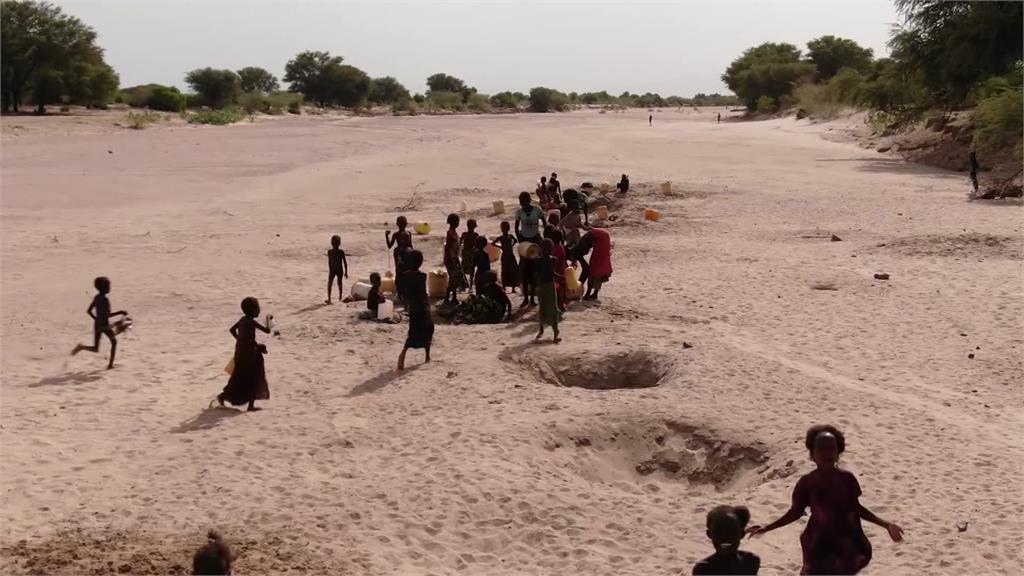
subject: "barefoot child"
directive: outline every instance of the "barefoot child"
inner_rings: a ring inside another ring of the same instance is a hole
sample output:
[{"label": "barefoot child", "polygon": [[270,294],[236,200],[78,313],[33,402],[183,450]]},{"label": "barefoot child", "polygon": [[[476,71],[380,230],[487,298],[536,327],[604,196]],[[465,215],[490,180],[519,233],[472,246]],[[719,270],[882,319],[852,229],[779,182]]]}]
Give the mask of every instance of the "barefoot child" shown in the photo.
[{"label": "barefoot child", "polygon": [[563,244],[563,235],[560,229],[553,229],[550,234],[550,239],[553,243],[552,256],[554,259],[554,271],[559,312],[564,312],[568,304],[566,284],[567,256],[566,250]]},{"label": "barefoot child", "polygon": [[474,288],[476,258],[479,235],[476,231],[477,223],[475,219],[470,218],[466,221],[467,231],[462,234],[460,238],[462,271],[470,283],[469,289]]},{"label": "barefoot child", "polygon": [[[94,298],[87,310],[87,314],[94,320],[94,346],[76,345],[72,352],[72,356],[81,351],[99,352],[100,335],[106,335],[111,342],[111,350],[107,369],[113,369],[117,346],[116,335],[127,329],[131,323],[127,316],[127,312],[123,310],[111,312],[111,306],[107,296],[111,288],[110,280],[105,277],[99,277],[94,280],[94,286],[98,293]],[[115,316],[123,316],[122,320],[111,325],[110,319]]]},{"label": "barefoot child", "polygon": [[217,531],[211,530],[207,534],[208,542],[194,554],[192,574],[198,576],[231,575],[231,565],[234,559],[234,555],[232,550]]},{"label": "barefoot child", "polygon": [[382,280],[379,273],[373,272],[369,277],[371,288],[368,293],[367,298],[367,309],[359,314],[359,319],[376,320],[379,306],[383,299],[380,291]]},{"label": "barefoot child", "polygon": [[434,326],[431,316],[426,287],[426,274],[422,273],[419,269],[423,261],[423,254],[418,251],[413,251],[406,256],[407,268],[405,272],[407,285],[407,309],[409,321],[409,326],[406,341],[398,359],[398,371],[404,370],[406,351],[411,348],[423,348],[425,352],[425,362],[430,362],[430,351],[434,330]]},{"label": "barefoot child", "polygon": [[542,255],[535,261],[536,281],[536,288],[539,305],[538,317],[540,322],[540,329],[535,339],[539,340],[543,335],[545,326],[551,325],[553,332],[553,342],[560,343],[558,323],[561,313],[558,308],[555,287],[554,257],[552,256],[553,242],[549,239],[544,239],[542,243]]},{"label": "barefoot child", "polygon": [[463,272],[463,268],[459,260],[459,238],[457,230],[460,220],[457,214],[448,214],[447,221],[449,226],[444,247],[444,263],[448,276],[448,284],[444,300],[444,304],[458,304],[457,292],[466,286],[466,280]]},{"label": "barefoot child", "polygon": [[474,257],[474,287],[477,295],[481,295],[484,287],[487,283],[487,279],[490,272],[490,256],[486,249],[488,242],[486,237],[479,235],[477,238],[477,248]]},{"label": "barefoot child", "polygon": [[[269,334],[270,329],[260,324],[257,319],[260,313],[259,301],[253,297],[247,297],[240,303],[244,315],[228,330],[236,340],[234,358],[234,369],[226,386],[217,397],[218,404],[223,405],[225,401],[235,405],[248,404],[248,411],[261,410],[254,404],[256,400],[266,400],[270,398],[268,384],[266,379],[263,355],[267,353],[266,345],[256,343],[256,329]],[[273,317],[268,315],[268,323]]]},{"label": "barefoot child", "polygon": [[514,250],[514,246],[517,242],[516,237],[510,234],[510,223],[504,220],[500,225],[502,233],[499,237],[495,239],[492,243],[500,247],[501,251],[501,282],[503,289],[511,287],[514,294],[519,281],[519,271]]},{"label": "barefoot child", "polygon": [[[519,242],[529,242],[540,245],[541,237],[540,227],[544,217],[544,211],[539,207],[533,205],[529,193],[523,192],[519,195],[520,207],[515,214],[515,232]],[[536,303],[534,261],[524,257],[520,262],[520,273],[524,299],[520,306],[534,305]]]},{"label": "barefoot child", "polygon": [[739,545],[750,517],[749,510],[743,506],[717,506],[707,514],[707,535],[711,540],[716,552],[694,565],[692,575],[756,575],[760,565],[760,558],[752,553],[738,550]]},{"label": "barefoot child", "polygon": [[327,251],[328,262],[329,266],[328,291],[327,304],[331,304],[332,284],[336,277],[339,291],[339,298],[343,296],[342,281],[342,276],[347,279],[348,277],[348,269],[347,262],[344,251],[340,249],[341,236],[335,235],[331,238],[332,248]]},{"label": "barefoot child", "polygon": [[815,470],[801,477],[794,488],[791,508],[779,519],[764,527],[756,526],[749,530],[750,534],[759,535],[787,525],[799,519],[807,507],[811,507],[811,516],[800,538],[803,555],[803,567],[800,574],[855,574],[870,563],[872,550],[861,524],[862,519],[885,528],[894,542],[902,541],[903,531],[899,526],[881,519],[858,502],[862,491],[854,474],[837,467],[839,457],[845,448],[845,437],[836,427],[819,425],[809,428],[805,438],[805,445],[816,466]]},{"label": "barefoot child", "polygon": [[403,258],[413,249],[411,233],[406,230],[407,226],[407,220],[405,216],[399,216],[396,220],[396,224],[398,231],[393,234],[389,231],[386,231],[386,241],[388,249],[394,247],[393,256],[395,264],[396,284],[395,288],[399,301],[404,302],[404,293],[401,281],[404,268]]}]

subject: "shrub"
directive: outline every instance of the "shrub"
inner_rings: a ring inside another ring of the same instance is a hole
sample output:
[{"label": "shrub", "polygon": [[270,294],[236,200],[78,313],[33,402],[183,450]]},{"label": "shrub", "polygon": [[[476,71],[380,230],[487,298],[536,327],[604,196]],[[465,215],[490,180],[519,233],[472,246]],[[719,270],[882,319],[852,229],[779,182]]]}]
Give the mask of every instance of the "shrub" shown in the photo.
[{"label": "shrub", "polygon": [[153,110],[176,112],[183,110],[185,108],[186,98],[177,88],[173,87],[158,86],[152,90],[145,102],[145,106]]},{"label": "shrub", "polygon": [[990,153],[1005,149],[1012,151],[1019,167],[1022,154],[1022,123],[1024,123],[1024,99],[1020,88],[1005,91],[980,101],[973,115],[974,126],[974,142],[979,151]]},{"label": "shrub", "polygon": [[289,102],[287,107],[288,113],[298,115],[302,114],[302,108],[301,110],[302,103],[301,99]]},{"label": "shrub", "polygon": [[200,94],[192,93],[184,94],[185,98],[185,105],[188,109],[204,107],[208,106],[207,101]]},{"label": "shrub", "polygon": [[140,112],[128,112],[125,118],[128,127],[132,129],[140,130],[144,129],[147,125],[159,122],[167,119],[164,115],[151,111],[144,111]]},{"label": "shrub", "polygon": [[466,104],[468,110],[479,113],[487,113],[491,111],[490,98],[483,94],[475,93],[469,95]]},{"label": "shrub", "polygon": [[247,114],[241,109],[234,106],[215,110],[204,110],[199,112],[193,113],[188,116],[188,122],[191,124],[223,125],[235,123],[247,117]]},{"label": "shrub", "polygon": [[258,92],[268,94],[278,90],[279,85],[276,77],[268,71],[259,67],[246,67],[237,71],[240,83],[240,87],[243,92]]},{"label": "shrub", "polygon": [[446,91],[432,91],[427,98],[426,103],[429,110],[442,110],[461,111],[463,108],[463,99],[461,93]]},{"label": "shrub", "polygon": [[827,95],[833,102],[851,105],[857,104],[861,98],[861,89],[864,81],[863,77],[859,71],[848,67],[844,67],[837,72],[827,83]]},{"label": "shrub", "polygon": [[146,107],[146,103],[149,97],[156,88],[169,88],[158,84],[148,84],[123,88],[117,94],[115,98],[115,102],[124,103],[132,107],[139,108]]},{"label": "shrub", "polygon": [[402,100],[409,99],[410,95],[408,90],[399,82],[392,77],[373,78],[371,93],[370,91],[369,101],[378,104],[394,104]]},{"label": "shrub", "polygon": [[415,101],[409,98],[401,99],[394,103],[391,108],[391,112],[396,115],[417,115],[419,112],[419,107]]},{"label": "shrub", "polygon": [[756,110],[760,113],[766,113],[774,111],[776,102],[773,98],[767,95],[763,95],[758,97],[756,103]]},{"label": "shrub", "polygon": [[816,118],[823,119],[834,117],[840,113],[843,107],[842,104],[836,102],[831,99],[826,86],[818,84],[804,83],[795,88],[793,92],[793,96],[796,101],[796,105],[806,113]]},{"label": "shrub", "polygon": [[530,109],[535,112],[564,111],[568,106],[568,97],[559,91],[544,87],[536,87],[531,89],[529,97]]},{"label": "shrub", "polygon": [[203,97],[207,105],[216,108],[220,108],[237,103],[241,81],[237,73],[230,70],[218,70],[209,67],[190,71],[185,78],[190,87]]}]

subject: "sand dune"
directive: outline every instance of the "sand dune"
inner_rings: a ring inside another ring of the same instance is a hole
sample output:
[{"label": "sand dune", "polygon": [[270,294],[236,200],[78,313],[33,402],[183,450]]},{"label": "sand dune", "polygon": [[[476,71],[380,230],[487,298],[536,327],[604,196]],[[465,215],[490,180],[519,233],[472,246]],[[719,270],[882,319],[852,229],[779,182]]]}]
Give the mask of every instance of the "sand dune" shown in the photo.
[{"label": "sand dune", "polygon": [[[113,117],[4,119],[2,145],[2,381],[0,571],[13,574],[183,573],[209,527],[218,527],[239,549],[239,573],[428,574],[678,574],[709,552],[703,515],[716,504],[747,504],[760,524],[785,511],[798,475],[810,470],[801,435],[811,423],[833,422],[847,433],[845,465],[859,476],[865,505],[906,528],[906,541],[895,545],[875,526],[866,527],[876,553],[867,574],[1015,573],[1024,541],[1022,490],[1022,249],[1020,204],[966,203],[967,178],[901,163],[888,156],[820,137],[829,127],[790,120],[714,124],[714,111],[664,111],[647,127],[647,112],[395,118],[280,118],[226,127],[159,126],[139,132],[112,127]],[[567,185],[630,174],[637,190],[614,213],[615,273],[598,304],[576,304],[563,321],[563,344],[533,344],[534,316],[503,326],[438,326],[431,364],[412,350],[407,373],[392,372],[406,326],[356,322],[358,304],[322,306],[329,235],[340,233],[355,279],[388,268],[384,232],[416,189],[420,202],[407,216],[434,222],[434,235],[414,238],[430,265],[440,263],[442,217],[464,201],[485,234],[497,234],[500,218],[486,216],[494,198],[511,205],[516,194],[553,169]],[[265,338],[271,398],[257,414],[206,408],[222,385],[240,299],[254,295],[277,319],[280,336]],[[122,338],[116,370],[104,371],[105,356],[66,354],[91,331],[84,312],[99,274],[112,278],[111,302],[132,312],[136,327]],[[764,575],[798,572],[800,523],[744,544],[761,556]],[[661,222],[644,222],[639,213],[647,205],[661,210]],[[673,181],[672,196],[656,191],[663,180]]]}]

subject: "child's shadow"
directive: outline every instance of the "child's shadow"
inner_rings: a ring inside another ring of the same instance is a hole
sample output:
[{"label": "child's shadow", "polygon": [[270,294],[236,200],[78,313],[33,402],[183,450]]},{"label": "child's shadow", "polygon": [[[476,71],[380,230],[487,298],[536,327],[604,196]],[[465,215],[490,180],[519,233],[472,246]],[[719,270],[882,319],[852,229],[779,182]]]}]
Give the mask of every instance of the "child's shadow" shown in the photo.
[{"label": "child's shadow", "polygon": [[347,395],[347,397],[355,397],[374,392],[382,388],[391,383],[401,379],[406,375],[418,369],[423,364],[416,364],[406,368],[402,371],[394,369],[385,372],[354,386]]},{"label": "child's shadow", "polygon": [[300,309],[295,312],[296,315],[314,311],[325,307],[329,305],[323,301],[319,303],[310,305]]},{"label": "child's shadow", "polygon": [[66,373],[62,375],[46,377],[33,384],[29,384],[28,387],[36,387],[75,384],[81,384],[96,381],[102,378],[104,370],[97,369],[90,371],[75,371]]},{"label": "child's shadow", "polygon": [[243,411],[226,407],[217,406],[206,408],[198,414],[185,420],[171,430],[171,433],[180,434],[195,431],[208,430],[217,427],[222,420],[240,415],[244,413]]}]

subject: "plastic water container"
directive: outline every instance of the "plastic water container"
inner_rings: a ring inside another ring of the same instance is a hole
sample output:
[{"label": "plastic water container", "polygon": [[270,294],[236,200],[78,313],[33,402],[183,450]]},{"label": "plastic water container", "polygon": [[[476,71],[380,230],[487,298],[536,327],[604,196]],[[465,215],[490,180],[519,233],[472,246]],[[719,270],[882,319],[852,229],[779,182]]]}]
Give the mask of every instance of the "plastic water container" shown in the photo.
[{"label": "plastic water container", "polygon": [[394,308],[394,303],[390,300],[385,299],[378,304],[377,320],[391,320],[393,316]]},{"label": "plastic water container", "polygon": [[645,208],[643,214],[644,219],[652,221],[658,221],[660,218],[660,212],[654,209]]},{"label": "plastic water container", "polygon": [[352,284],[351,293],[351,297],[355,300],[366,300],[372,287],[368,282],[357,282]]},{"label": "plastic water container", "polygon": [[225,367],[223,371],[229,375],[233,375],[235,368],[235,360],[233,355],[232,355]]},{"label": "plastic water container", "polygon": [[431,230],[431,226],[429,222],[421,221],[414,224],[413,228],[415,233],[419,235],[424,235],[429,234]]},{"label": "plastic water container", "polygon": [[432,298],[439,298],[444,296],[448,285],[448,275],[446,271],[442,269],[439,269],[428,272],[427,279],[427,288],[428,296]]},{"label": "plastic water container", "polygon": [[381,292],[386,292],[395,293],[396,289],[396,282],[394,276],[387,275],[381,279]]},{"label": "plastic water container", "polygon": [[492,202],[493,210],[491,215],[499,215],[505,213],[505,206],[503,200],[496,200]]},{"label": "plastic water container", "polygon": [[529,242],[521,242],[517,244],[517,250],[520,258],[528,259],[532,260],[538,258],[541,254],[541,248],[537,244]]},{"label": "plastic water container", "polygon": [[600,185],[599,189],[602,193],[606,193],[610,191],[611,190],[611,186],[609,182],[602,182]]},{"label": "plastic water container", "polygon": [[609,211],[607,206],[597,206],[595,210],[594,215],[597,219],[602,220],[607,220],[609,217]]},{"label": "plastic water container", "polygon": [[468,209],[465,201],[460,201],[459,206],[458,213],[464,217]]},{"label": "plastic water container", "polygon": [[490,262],[495,262],[500,259],[502,253],[501,249],[496,246],[492,244],[487,244],[486,250]]},{"label": "plastic water container", "polygon": [[666,181],[662,183],[661,182],[660,189],[661,193],[666,194],[671,194],[672,188],[671,183],[670,181]]},{"label": "plastic water container", "polygon": [[578,273],[576,269],[569,266],[566,270],[565,279],[567,291],[571,293],[578,291],[581,287],[578,277]]}]

